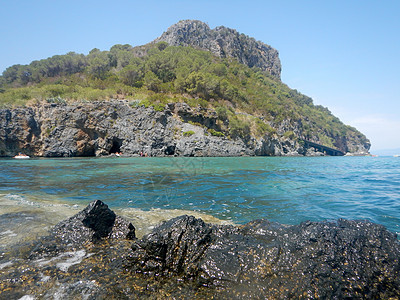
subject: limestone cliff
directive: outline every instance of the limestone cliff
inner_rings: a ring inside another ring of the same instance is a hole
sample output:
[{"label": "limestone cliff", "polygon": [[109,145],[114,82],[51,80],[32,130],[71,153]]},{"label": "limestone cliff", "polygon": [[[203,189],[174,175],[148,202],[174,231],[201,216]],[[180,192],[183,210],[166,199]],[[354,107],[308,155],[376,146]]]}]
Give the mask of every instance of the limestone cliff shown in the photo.
[{"label": "limestone cliff", "polygon": [[[0,156],[14,156],[20,151],[32,156],[57,157],[90,156],[100,156],[120,152],[128,156],[140,155],[146,153],[151,156],[231,156],[254,155],[266,156],[299,155],[323,155],[311,149],[306,149],[295,139],[277,135],[258,137],[251,136],[244,140],[240,138],[233,139],[223,136],[212,136],[212,130],[219,130],[216,111],[197,108],[192,108],[185,103],[169,103],[163,111],[155,111],[152,107],[148,108],[139,105],[135,102],[121,101],[110,101],[64,104],[50,103],[25,108],[5,109],[0,109]],[[368,153],[368,146],[354,138],[350,141],[362,152]]]},{"label": "limestone cliff", "polygon": [[267,72],[273,76],[280,79],[281,73],[281,65],[278,51],[272,47],[243,34],[238,33],[236,30],[220,26],[212,29],[205,23],[195,20],[183,20],[169,27],[167,31],[157,38],[154,42],[164,41],[173,46],[190,46],[204,50],[210,51],[215,55],[219,57],[232,57],[236,59],[240,62],[251,67],[255,66]]},{"label": "limestone cliff", "polygon": [[[129,45],[115,45],[108,51],[93,50],[88,56],[72,54],[54,57],[24,66],[18,65],[9,68],[0,78],[0,107],[15,107],[0,109],[0,156],[13,156],[20,152],[35,156],[57,157],[61,156],[98,156],[121,152],[125,155],[138,155],[143,152],[153,156],[173,155],[178,156],[303,155],[342,155],[348,152],[355,154],[367,154],[370,147],[368,139],[355,129],[345,125],[327,109],[314,105],[312,99],[290,88],[280,81],[281,67],[278,52],[269,46],[234,30],[221,26],[211,30],[205,22],[186,20],[173,25],[157,39],[146,45],[133,48]],[[212,54],[186,47],[167,47],[167,43],[173,46],[188,46],[208,51]],[[111,99],[132,99],[119,101]],[[17,74],[26,74],[23,78]],[[26,106],[17,108],[17,104]],[[68,67],[63,63],[68,60]]]}]

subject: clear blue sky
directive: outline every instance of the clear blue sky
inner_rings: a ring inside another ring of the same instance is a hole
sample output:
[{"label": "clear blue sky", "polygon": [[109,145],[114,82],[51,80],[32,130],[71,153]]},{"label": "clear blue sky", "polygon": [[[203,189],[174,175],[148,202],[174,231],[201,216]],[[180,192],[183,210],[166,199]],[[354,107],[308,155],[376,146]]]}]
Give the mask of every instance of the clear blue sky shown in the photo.
[{"label": "clear blue sky", "polygon": [[212,0],[193,1],[163,0],[132,1],[36,0],[0,0],[0,73],[13,64],[27,64],[32,61],[71,51],[87,54],[93,48],[108,50],[114,44],[142,45],[156,38],[171,25],[183,19],[197,19],[208,23],[211,28],[222,25],[232,28],[270,45],[279,51],[282,65],[282,82],[313,98],[315,103],[327,107],[344,122],[362,131],[372,142],[372,152],[382,149],[400,148],[400,1],[339,0],[331,1],[275,1],[263,0],[258,1]]}]

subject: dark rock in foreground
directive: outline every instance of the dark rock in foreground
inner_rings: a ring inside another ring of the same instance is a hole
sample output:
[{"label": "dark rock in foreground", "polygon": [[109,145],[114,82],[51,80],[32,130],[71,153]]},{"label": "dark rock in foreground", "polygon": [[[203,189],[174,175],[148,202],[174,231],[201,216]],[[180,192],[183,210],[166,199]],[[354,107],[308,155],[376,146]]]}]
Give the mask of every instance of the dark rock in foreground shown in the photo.
[{"label": "dark rock in foreground", "polygon": [[82,244],[89,241],[95,242],[103,238],[111,238],[115,239],[120,238],[131,239],[135,239],[135,229],[133,225],[110,210],[106,204],[99,200],[95,200],[87,206],[84,210],[67,220],[56,225],[53,231],[56,237],[62,238],[65,242],[76,244]]},{"label": "dark rock in foreground", "polygon": [[228,226],[213,226],[193,217],[183,216],[164,223],[132,246],[135,251],[132,262],[132,268],[136,271],[156,277],[167,277],[176,276],[189,281],[218,290],[221,295],[237,298],[347,298],[387,298],[400,296],[400,247],[395,235],[389,232],[382,226],[368,222],[339,220],[335,222],[307,222],[294,226],[287,226],[263,220],[254,221],[240,227]]},{"label": "dark rock in foreground", "polygon": [[43,237],[34,249],[30,257],[32,258],[42,254],[47,255],[52,252],[57,253],[70,249],[81,249],[85,244],[96,243],[106,240],[112,240],[125,239],[132,240],[136,238],[135,233],[135,229],[133,225],[122,217],[118,216],[105,204],[99,200],[95,200],[88,205],[85,209],[68,219],[57,224],[50,233],[50,235]]},{"label": "dark rock in foreground", "polygon": [[41,239],[29,247],[22,245],[20,253],[29,253],[27,256],[0,257],[0,298],[18,299],[26,295],[49,299],[56,297],[70,299],[127,299],[140,298],[163,299],[167,298],[186,299],[226,298],[239,299],[311,298],[334,299],[350,298],[395,299],[400,298],[400,244],[396,237],[382,226],[365,221],[307,222],[292,226],[273,223],[266,220],[257,220],[241,226],[212,225],[190,216],[182,216],[165,222],[140,240],[135,240],[134,225],[114,214],[102,201],[94,201],[80,213],[56,225],[49,235]]}]

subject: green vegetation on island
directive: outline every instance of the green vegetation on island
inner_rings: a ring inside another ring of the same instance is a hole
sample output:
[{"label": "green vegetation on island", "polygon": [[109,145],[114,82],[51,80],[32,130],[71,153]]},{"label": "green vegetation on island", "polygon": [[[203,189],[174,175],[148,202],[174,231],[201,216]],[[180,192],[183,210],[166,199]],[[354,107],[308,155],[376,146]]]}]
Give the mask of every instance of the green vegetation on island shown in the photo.
[{"label": "green vegetation on island", "polygon": [[214,110],[218,117],[221,131],[209,130],[210,135],[237,137],[259,136],[279,134],[290,139],[302,138],[315,140],[329,147],[337,147],[336,142],[339,137],[356,136],[362,140],[366,140],[365,136],[353,128],[345,125],[326,108],[313,104],[312,99],[290,88],[276,78],[257,68],[250,68],[230,58],[217,58],[209,52],[194,49],[190,47],[170,46],[165,42],[136,47],[125,45],[115,45],[108,51],[93,50],[87,55],[72,52],[33,62],[28,65],[14,65],[6,69],[0,77],[0,106],[5,107],[25,106],[39,102],[58,103],[81,101],[98,101],[112,99],[128,99],[132,106],[150,106],[162,111],[167,103],[184,102],[193,107],[199,107]]}]

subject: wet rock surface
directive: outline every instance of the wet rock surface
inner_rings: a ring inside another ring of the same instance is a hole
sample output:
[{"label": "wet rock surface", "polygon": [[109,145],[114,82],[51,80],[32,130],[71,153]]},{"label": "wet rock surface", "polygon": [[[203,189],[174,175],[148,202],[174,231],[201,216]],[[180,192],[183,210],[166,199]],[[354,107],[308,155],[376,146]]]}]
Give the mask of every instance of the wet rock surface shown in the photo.
[{"label": "wet rock surface", "polygon": [[130,222],[114,213],[106,204],[99,200],[95,200],[88,205],[85,209],[68,219],[57,224],[51,231],[49,235],[41,238],[30,254],[30,258],[37,257],[40,255],[48,256],[50,252],[54,254],[63,251],[80,249],[85,245],[93,243],[93,244],[100,243],[104,240],[116,240],[120,239],[133,240],[136,238],[135,233],[135,228]]},{"label": "wet rock surface", "polygon": [[183,216],[165,223],[133,245],[134,252],[132,268],[140,272],[154,276],[169,276],[173,274],[195,282],[200,286],[213,287],[223,295],[244,298],[250,297],[261,298],[336,298],[340,299],[348,297],[367,298],[387,298],[400,296],[400,266],[399,262],[400,246],[394,235],[390,233],[382,226],[368,222],[339,220],[335,222],[307,222],[294,226],[283,225],[263,220],[254,221],[240,227],[228,226],[213,226],[193,217]]},{"label": "wet rock surface", "polygon": [[[35,240],[18,245],[0,255],[0,298],[18,299],[24,296],[31,296],[35,299],[101,299],[118,298],[127,283],[132,284],[127,278],[122,285],[117,282],[127,276],[125,271],[126,257],[130,255],[132,240],[136,239],[134,226],[127,220],[117,215],[102,201],[97,200],[90,203],[85,209],[68,219],[59,223],[46,235]],[[114,281],[119,288],[114,288]]]},{"label": "wet rock surface", "polygon": [[176,298],[191,299],[214,298],[218,299],[315,298],[343,299],[348,298],[396,299],[400,297],[400,244],[395,235],[387,231],[383,226],[365,221],[338,220],[334,222],[305,222],[298,225],[284,225],[263,220],[257,220],[241,226],[223,225],[213,225],[191,216],[182,216],[163,223],[139,240],[135,239],[133,227],[128,221],[119,218],[102,201],[95,201],[75,216],[58,224],[50,233],[51,239],[44,238],[29,245],[22,245],[14,252],[3,253],[0,259],[0,298],[18,299],[26,295],[47,299],[58,297],[65,299],[131,299],[141,297],[152,299]]},{"label": "wet rock surface", "polygon": [[81,244],[89,241],[96,242],[104,238],[109,238],[116,239],[120,238],[125,239],[135,239],[135,229],[133,225],[121,217],[116,215],[110,208],[100,200],[96,200],[89,204],[84,210],[67,220],[56,225],[52,232],[55,238],[62,239],[69,244]]}]

